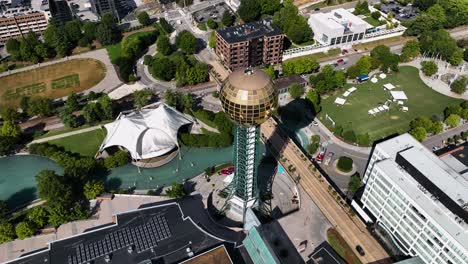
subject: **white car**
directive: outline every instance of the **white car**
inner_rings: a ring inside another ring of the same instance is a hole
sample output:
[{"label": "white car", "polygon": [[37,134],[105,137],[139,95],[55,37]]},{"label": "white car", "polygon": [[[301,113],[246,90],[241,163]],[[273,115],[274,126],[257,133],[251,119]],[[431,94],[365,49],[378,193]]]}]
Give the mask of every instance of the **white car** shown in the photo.
[{"label": "white car", "polygon": [[314,120],[313,122],[312,120],[312,124],[315,126],[318,126],[318,122]]}]

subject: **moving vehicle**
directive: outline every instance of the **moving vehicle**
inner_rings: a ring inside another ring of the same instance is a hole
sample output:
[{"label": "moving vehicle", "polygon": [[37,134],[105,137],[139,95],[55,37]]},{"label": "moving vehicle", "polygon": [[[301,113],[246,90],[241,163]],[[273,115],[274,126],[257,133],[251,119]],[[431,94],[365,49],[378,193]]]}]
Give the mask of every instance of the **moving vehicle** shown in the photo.
[{"label": "moving vehicle", "polygon": [[312,125],[317,126],[318,126],[318,122],[314,120],[313,122],[312,120]]},{"label": "moving vehicle", "polygon": [[361,246],[359,245],[356,246],[356,251],[362,256],[366,255],[365,254],[365,253]]}]

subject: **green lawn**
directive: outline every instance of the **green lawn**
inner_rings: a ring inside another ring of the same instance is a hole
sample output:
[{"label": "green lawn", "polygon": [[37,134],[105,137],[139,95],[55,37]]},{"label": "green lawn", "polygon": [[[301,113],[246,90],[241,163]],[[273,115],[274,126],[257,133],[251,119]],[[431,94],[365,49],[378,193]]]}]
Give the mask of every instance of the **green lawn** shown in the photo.
[{"label": "green lawn", "polygon": [[75,135],[54,140],[47,142],[53,144],[64,147],[66,150],[80,154],[86,156],[94,157],[100,146],[106,134],[106,130],[100,129],[91,131]]},{"label": "green lawn", "polygon": [[[122,53],[121,42],[120,42],[113,45],[106,46],[105,48],[107,49],[111,62],[115,62],[118,58],[122,56]],[[142,32],[137,32],[126,37],[127,38],[134,38],[138,36],[144,36],[152,34],[152,31],[140,31]]]},{"label": "green lawn", "polygon": [[381,21],[377,20],[370,16],[367,17],[363,19],[363,20],[370,24],[371,25],[375,27],[377,27],[383,24]]},{"label": "green lawn", "polygon": [[39,136],[35,137],[34,136],[34,140],[44,138],[53,136],[70,132],[87,128],[92,127],[90,126],[103,125],[114,121],[112,120],[107,120],[101,122],[95,123],[91,125],[90,124],[86,124],[82,126],[75,128],[66,128],[61,130],[57,130],[51,131]]},{"label": "green lawn", "polygon": [[[361,84],[347,84],[345,88],[328,97],[324,96],[322,99],[322,110],[318,117],[328,126],[332,125],[325,118],[326,113],[338,124],[343,126],[344,130],[354,130],[356,134],[362,134],[369,133],[370,137],[372,141],[388,136],[395,133],[403,133],[408,131],[410,121],[419,116],[424,116],[441,115],[446,107],[450,105],[459,104],[461,100],[451,98],[440,94],[424,84],[420,78],[416,68],[409,66],[402,66],[399,73],[393,73],[388,75],[386,79],[382,80],[379,77],[379,82],[375,84],[369,81]],[[391,96],[389,92],[383,89],[383,85],[387,83],[391,83],[397,87],[393,91],[404,91],[409,99],[404,104],[410,109],[405,113],[400,111],[397,103],[391,103],[389,112],[380,112],[374,116],[368,115],[368,110],[372,109],[386,102]],[[354,85],[358,90],[351,94],[348,98],[344,106],[337,106],[334,102],[337,97],[342,97],[343,92]]]}]

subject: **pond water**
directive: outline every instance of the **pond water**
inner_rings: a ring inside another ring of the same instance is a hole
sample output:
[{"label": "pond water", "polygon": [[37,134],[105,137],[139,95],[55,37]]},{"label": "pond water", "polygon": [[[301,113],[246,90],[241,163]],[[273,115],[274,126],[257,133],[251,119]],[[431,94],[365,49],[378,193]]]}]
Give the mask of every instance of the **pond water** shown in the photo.
[{"label": "pond water", "polygon": [[[182,146],[181,159],[177,157],[173,159],[170,163],[158,168],[146,169],[140,169],[130,164],[111,170],[109,174],[106,178],[106,184],[112,188],[125,188],[134,187],[138,189],[152,189],[165,185],[169,185],[174,182],[181,182],[185,179],[189,179],[202,173],[207,167],[232,161],[233,147],[217,149],[187,148]],[[0,158],[0,200],[7,200],[10,206],[15,207],[30,201],[36,198],[35,175],[40,171],[44,169],[50,169],[62,174],[63,170],[55,162],[43,157],[27,155],[19,155],[2,158]]]}]

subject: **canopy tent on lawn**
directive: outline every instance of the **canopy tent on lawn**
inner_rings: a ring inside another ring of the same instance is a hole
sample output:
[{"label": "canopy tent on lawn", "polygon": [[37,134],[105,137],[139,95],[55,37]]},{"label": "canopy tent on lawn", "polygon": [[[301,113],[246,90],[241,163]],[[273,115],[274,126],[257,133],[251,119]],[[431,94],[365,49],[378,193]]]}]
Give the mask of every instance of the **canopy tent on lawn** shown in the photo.
[{"label": "canopy tent on lawn", "polygon": [[393,88],[397,88],[393,85],[394,84],[388,83],[383,85],[385,89],[390,90],[395,89]]},{"label": "canopy tent on lawn", "polygon": [[382,73],[378,76],[382,79],[384,79],[388,76],[384,73]]},{"label": "canopy tent on lawn", "polygon": [[346,101],[347,100],[339,97],[337,97],[334,102],[335,103],[339,105],[344,105]]},{"label": "canopy tent on lawn", "polygon": [[343,97],[348,97],[351,93],[348,91],[346,91],[343,95]]},{"label": "canopy tent on lawn", "polygon": [[405,92],[401,91],[391,91],[391,94],[394,100],[408,100],[407,96],[406,96]]},{"label": "canopy tent on lawn", "polygon": [[378,81],[378,79],[374,77],[374,78],[371,79],[372,84],[373,83],[377,83]]}]

